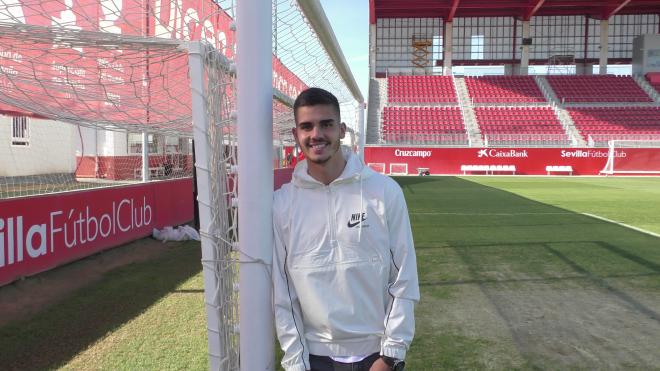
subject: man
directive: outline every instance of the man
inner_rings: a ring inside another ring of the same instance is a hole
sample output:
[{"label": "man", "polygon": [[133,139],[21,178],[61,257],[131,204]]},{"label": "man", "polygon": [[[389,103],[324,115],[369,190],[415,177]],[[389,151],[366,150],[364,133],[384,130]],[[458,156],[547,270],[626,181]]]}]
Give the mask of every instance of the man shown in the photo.
[{"label": "man", "polygon": [[286,371],[362,370],[367,371],[403,370],[406,352],[414,335],[414,305],[419,299],[416,261],[406,204],[401,190],[397,183],[365,166],[353,153],[340,147],[340,140],[345,137],[346,127],[341,121],[338,100],[324,89],[312,88],[300,93],[294,104],[294,117],[296,124],[293,135],[306,158],[295,167],[292,181],[275,193],[273,215],[275,244],[273,270],[275,323],[279,340],[284,353],[282,365]]}]

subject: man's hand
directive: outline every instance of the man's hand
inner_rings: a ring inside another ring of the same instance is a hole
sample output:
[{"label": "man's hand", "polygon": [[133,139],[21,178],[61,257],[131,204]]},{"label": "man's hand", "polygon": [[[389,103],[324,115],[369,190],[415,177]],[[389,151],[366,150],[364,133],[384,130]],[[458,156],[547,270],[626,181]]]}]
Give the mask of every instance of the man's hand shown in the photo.
[{"label": "man's hand", "polygon": [[382,358],[378,358],[373,364],[370,368],[370,371],[391,371],[391,369],[385,362]]}]

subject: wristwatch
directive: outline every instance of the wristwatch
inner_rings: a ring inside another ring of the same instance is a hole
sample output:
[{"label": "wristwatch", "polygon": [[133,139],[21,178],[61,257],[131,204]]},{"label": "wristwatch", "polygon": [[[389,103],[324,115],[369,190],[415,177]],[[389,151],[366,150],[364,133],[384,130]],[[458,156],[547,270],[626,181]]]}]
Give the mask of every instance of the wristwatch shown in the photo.
[{"label": "wristwatch", "polygon": [[381,357],[386,364],[394,371],[404,371],[405,366],[405,362],[406,361],[395,358],[386,356],[381,356]]}]

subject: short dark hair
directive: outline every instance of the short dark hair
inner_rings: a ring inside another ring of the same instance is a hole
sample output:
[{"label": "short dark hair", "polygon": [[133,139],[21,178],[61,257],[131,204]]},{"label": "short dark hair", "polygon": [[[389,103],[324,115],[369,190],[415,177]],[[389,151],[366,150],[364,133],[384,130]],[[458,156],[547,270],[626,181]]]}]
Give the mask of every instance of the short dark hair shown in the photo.
[{"label": "short dark hair", "polygon": [[338,99],[331,93],[323,89],[313,87],[305,90],[299,94],[294,103],[293,107],[294,115],[294,119],[297,124],[297,111],[299,107],[321,105],[330,105],[334,107],[339,117],[341,117],[340,109]]}]

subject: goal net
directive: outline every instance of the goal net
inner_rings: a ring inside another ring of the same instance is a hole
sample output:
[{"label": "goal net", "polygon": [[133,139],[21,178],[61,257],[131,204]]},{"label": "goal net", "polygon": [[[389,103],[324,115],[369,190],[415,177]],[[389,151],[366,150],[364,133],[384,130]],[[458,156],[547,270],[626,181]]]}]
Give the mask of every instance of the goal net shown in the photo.
[{"label": "goal net", "polygon": [[[194,166],[197,172],[199,210],[210,369],[264,369],[269,365],[249,366],[252,360],[240,356],[242,340],[260,338],[242,330],[243,325],[255,321],[249,315],[239,321],[239,294],[244,288],[239,282],[240,267],[260,265],[267,271],[267,259],[258,259],[248,253],[245,241],[239,242],[238,215],[239,185],[245,186],[248,182],[238,182],[238,175],[248,174],[258,180],[272,178],[272,174],[254,174],[238,172],[238,149],[250,148],[250,133],[239,139],[237,122],[242,116],[237,104],[238,84],[242,76],[235,69],[237,46],[235,11],[243,0],[203,0],[198,2],[167,0],[138,1],[134,0],[0,0],[0,115],[9,125],[0,125],[0,140],[5,136],[13,151],[29,150],[32,155],[49,156],[60,166],[55,171],[38,169],[26,174],[15,172],[6,176],[0,173],[0,199],[4,184],[10,184],[14,195],[26,196],[43,183],[55,182],[57,175],[70,183],[108,183],[126,184],[146,178],[159,179],[191,175]],[[267,111],[272,109],[272,146],[264,157],[276,164],[282,163],[275,155],[293,145],[291,105],[297,94],[308,86],[317,86],[333,92],[339,98],[343,121],[356,128],[359,113],[356,93],[347,81],[346,71],[337,67],[337,53],[329,53],[321,39],[334,40],[334,35],[319,37],[318,32],[332,32],[310,21],[302,4],[295,0],[278,1],[266,5],[272,10],[272,48],[261,62],[272,68],[272,101],[267,102]],[[271,235],[270,223],[247,223],[241,229],[243,235]],[[261,300],[260,307],[267,308],[272,304],[269,295],[250,295]],[[263,335],[272,333],[272,325],[262,327]],[[62,160],[51,154],[53,150],[63,151]],[[268,345],[272,347],[272,337],[261,336]],[[305,6],[318,7],[318,2],[305,2]],[[10,163],[14,169],[25,168],[19,163]],[[262,128],[271,136],[270,123]],[[249,346],[245,351],[263,353]],[[261,215],[270,215],[271,210],[261,210]],[[243,200],[253,197],[244,191]],[[266,273],[258,279],[270,279]],[[4,170],[5,158],[0,157]],[[242,78],[252,78],[248,72]],[[193,146],[196,161],[193,165]]]},{"label": "goal net", "polygon": [[[202,92],[207,109],[200,113],[210,125],[198,139],[198,147],[208,149],[198,160],[197,168],[206,185],[199,195],[205,296],[208,321],[209,361],[213,368],[235,370],[239,368],[237,247],[236,184],[233,173],[236,155],[234,100],[235,87],[227,56],[233,57],[232,19],[225,10],[211,1],[198,4],[156,1],[156,5],[136,1],[88,0],[75,3],[67,0],[50,2],[2,0],[0,4],[0,108],[3,120],[11,124],[11,154],[19,153],[36,165],[27,167],[19,161],[9,161],[11,173],[0,178],[6,196],[24,196],[34,193],[81,188],[83,184],[124,184],[149,179],[166,179],[192,175],[193,121],[189,44],[176,38],[207,40],[203,60],[201,84],[195,91]],[[183,14],[190,18],[183,24]],[[53,158],[52,164],[42,159]]]},{"label": "goal net", "polygon": [[[190,93],[187,87],[187,55],[177,41],[123,36],[102,32],[49,28],[36,25],[0,22],[0,103],[1,141],[10,145],[3,148],[1,161],[5,164],[0,171],[0,198],[13,197],[99,186],[126,184],[147,179],[167,179],[192,176],[192,149],[190,125]],[[143,162],[148,161],[146,179],[143,173]]]},{"label": "goal net", "polygon": [[608,155],[606,164],[600,173],[605,175],[624,174],[660,174],[660,140],[612,140],[608,142]]}]

